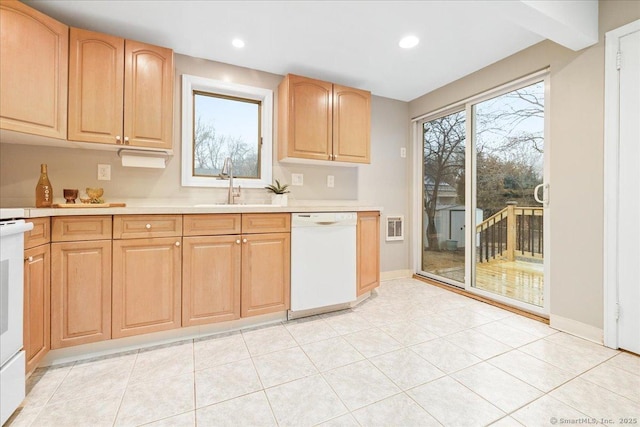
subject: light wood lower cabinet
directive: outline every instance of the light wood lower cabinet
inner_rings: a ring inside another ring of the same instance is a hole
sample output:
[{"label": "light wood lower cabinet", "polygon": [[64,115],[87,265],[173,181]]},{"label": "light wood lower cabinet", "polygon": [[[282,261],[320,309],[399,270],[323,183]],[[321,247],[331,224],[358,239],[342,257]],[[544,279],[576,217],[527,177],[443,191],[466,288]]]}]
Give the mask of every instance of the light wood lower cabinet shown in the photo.
[{"label": "light wood lower cabinet", "polygon": [[163,237],[158,238],[119,240],[113,240],[112,319],[112,337],[117,338],[177,328],[181,326],[181,237]]},{"label": "light wood lower cabinet", "polygon": [[24,321],[23,338],[26,355],[26,373],[33,370],[50,349],[50,248],[49,243],[25,250],[24,279]]},{"label": "light wood lower cabinet", "polygon": [[190,326],[238,319],[240,315],[241,253],[241,237],[237,235],[183,237],[183,271],[182,294],[182,326]]},{"label": "light wood lower cabinet", "polygon": [[380,233],[379,212],[358,212],[357,230],[357,297],[379,286],[380,278],[380,258],[379,254],[380,238]]},{"label": "light wood lower cabinet", "polygon": [[87,241],[52,243],[51,324],[51,344],[54,349],[106,340],[111,338],[111,240],[101,240],[99,241]]},{"label": "light wood lower cabinet", "polygon": [[242,236],[242,288],[241,293],[242,297],[241,310],[242,317],[258,315],[286,310],[290,308],[290,233],[269,233],[265,234],[251,234]]}]

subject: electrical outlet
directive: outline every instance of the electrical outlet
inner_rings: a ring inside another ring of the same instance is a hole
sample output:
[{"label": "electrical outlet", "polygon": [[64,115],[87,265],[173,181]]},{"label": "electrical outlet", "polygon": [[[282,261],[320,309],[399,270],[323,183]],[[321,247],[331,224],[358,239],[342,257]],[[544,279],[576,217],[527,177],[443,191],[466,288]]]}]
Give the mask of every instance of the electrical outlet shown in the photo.
[{"label": "electrical outlet", "polygon": [[299,174],[293,173],[291,175],[291,182],[293,186],[302,186],[303,184],[303,174]]},{"label": "electrical outlet", "polygon": [[401,158],[406,158],[406,149],[405,147],[401,147],[400,150],[400,154]]},{"label": "electrical outlet", "polygon": [[333,188],[335,183],[334,180],[334,176],[332,175],[328,175],[327,178],[327,187],[332,188]]},{"label": "electrical outlet", "polygon": [[111,168],[109,164],[98,164],[97,175],[97,179],[100,180],[104,180],[108,181],[111,180]]}]

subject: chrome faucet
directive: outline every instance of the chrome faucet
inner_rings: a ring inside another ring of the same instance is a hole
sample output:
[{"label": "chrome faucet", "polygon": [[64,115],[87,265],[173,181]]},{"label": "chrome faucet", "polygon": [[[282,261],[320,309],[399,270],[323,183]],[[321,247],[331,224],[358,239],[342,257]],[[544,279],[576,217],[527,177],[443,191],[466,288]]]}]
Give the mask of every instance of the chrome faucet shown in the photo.
[{"label": "chrome faucet", "polygon": [[229,179],[228,200],[227,204],[235,204],[235,199],[241,195],[241,189],[239,184],[236,191],[233,185],[233,166],[231,158],[227,157],[225,160],[219,176],[220,179]]}]

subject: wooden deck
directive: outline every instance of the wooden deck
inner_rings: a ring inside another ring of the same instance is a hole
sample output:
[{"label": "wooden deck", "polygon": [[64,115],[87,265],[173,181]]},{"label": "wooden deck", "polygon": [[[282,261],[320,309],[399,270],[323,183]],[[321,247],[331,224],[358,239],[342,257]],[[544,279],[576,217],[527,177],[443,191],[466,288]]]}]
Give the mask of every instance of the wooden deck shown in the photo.
[{"label": "wooden deck", "polygon": [[[536,262],[530,262],[519,260],[514,261],[500,260],[495,260],[488,262],[476,264],[476,287],[491,292],[531,304],[539,306],[543,306],[544,288],[544,280],[543,265],[540,261]],[[432,252],[426,251],[423,260],[423,270],[464,284],[464,255],[462,251],[448,252]]]},{"label": "wooden deck", "polygon": [[476,287],[481,289],[528,303],[539,306],[543,306],[544,286],[544,282],[543,263],[520,261],[504,261],[496,260],[491,262],[476,264]]}]

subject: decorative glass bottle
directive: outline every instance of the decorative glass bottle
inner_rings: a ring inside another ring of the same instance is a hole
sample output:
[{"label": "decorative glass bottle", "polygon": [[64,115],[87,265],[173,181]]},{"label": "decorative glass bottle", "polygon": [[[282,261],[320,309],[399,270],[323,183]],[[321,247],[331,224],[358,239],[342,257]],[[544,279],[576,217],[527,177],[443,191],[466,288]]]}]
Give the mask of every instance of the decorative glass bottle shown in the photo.
[{"label": "decorative glass bottle", "polygon": [[40,177],[38,183],[36,187],[36,207],[40,208],[43,207],[52,207],[53,193],[52,187],[47,174],[47,164],[41,164],[41,170]]}]

